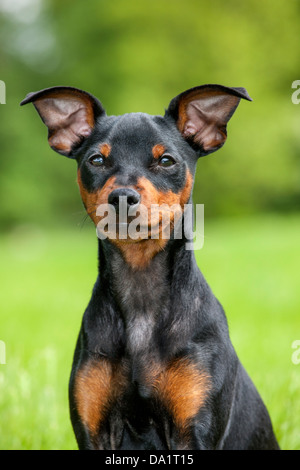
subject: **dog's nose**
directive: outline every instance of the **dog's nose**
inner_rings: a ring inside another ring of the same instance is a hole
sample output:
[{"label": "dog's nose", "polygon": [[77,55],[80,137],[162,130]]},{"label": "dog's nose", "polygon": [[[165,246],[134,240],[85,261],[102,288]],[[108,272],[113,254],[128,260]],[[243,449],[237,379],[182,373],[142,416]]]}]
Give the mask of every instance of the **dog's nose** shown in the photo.
[{"label": "dog's nose", "polygon": [[110,193],[108,197],[108,203],[114,206],[117,213],[122,209],[127,212],[130,209],[136,209],[140,202],[141,197],[139,193],[133,189],[129,188],[117,188]]}]

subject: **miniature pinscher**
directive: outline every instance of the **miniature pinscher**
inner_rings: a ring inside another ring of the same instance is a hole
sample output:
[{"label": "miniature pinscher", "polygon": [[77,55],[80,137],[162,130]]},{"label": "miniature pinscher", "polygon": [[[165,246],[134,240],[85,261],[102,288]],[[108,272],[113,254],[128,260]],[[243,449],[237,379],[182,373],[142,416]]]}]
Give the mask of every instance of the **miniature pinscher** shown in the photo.
[{"label": "miniature pinscher", "polygon": [[[90,93],[71,87],[55,87],[28,94],[21,104],[33,103],[48,130],[48,141],[53,150],[77,161],[79,190],[87,212],[97,227],[106,218],[107,212],[97,210],[103,206],[115,209],[115,236],[104,229],[98,237],[99,272],[90,301],[84,314],[75,352],[69,387],[70,415],[79,449],[122,450],[279,449],[268,412],[254,385],[241,364],[230,340],[225,314],[197,266],[193,250],[186,249],[187,236],[175,237],[174,230],[185,221],[185,207],[192,202],[192,191],[197,159],[221,148],[227,137],[227,124],[242,99],[252,101],[245,89],[211,84],[189,89],[172,99],[163,117],[139,113],[132,113],[119,116],[108,116],[100,102]],[[141,219],[148,236],[120,237],[120,230],[136,219],[142,206],[147,209],[163,207],[169,217],[170,236],[165,238],[161,213],[157,218],[150,236],[151,219],[149,215]],[[182,208],[182,215],[175,220],[175,211],[165,209],[174,206]],[[120,208],[126,209],[124,222],[120,222]]]}]

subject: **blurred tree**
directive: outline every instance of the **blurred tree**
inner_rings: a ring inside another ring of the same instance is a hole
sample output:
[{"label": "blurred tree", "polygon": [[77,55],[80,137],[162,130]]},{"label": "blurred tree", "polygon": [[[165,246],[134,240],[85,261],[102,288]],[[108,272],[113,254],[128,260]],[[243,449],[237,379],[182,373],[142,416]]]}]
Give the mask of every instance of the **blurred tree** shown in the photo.
[{"label": "blurred tree", "polygon": [[300,12],[298,3],[251,0],[244,2],[214,0],[210,2],[167,0],[127,1],[90,0],[83,2],[48,0],[0,0],[0,40],[1,80],[5,81],[7,88],[7,105],[0,105],[1,126],[0,191],[1,202],[0,225],[3,229],[22,223],[80,223],[84,213],[75,187],[76,171],[75,163],[53,153],[47,146],[45,130],[31,108],[19,108],[19,103],[28,92],[55,85],[72,85],[86,90],[98,96],[109,114],[140,111],[161,115],[173,96],[190,87],[205,83],[219,83],[231,86],[245,86],[255,101],[241,104],[228,127],[228,141],[220,151],[200,161],[195,188],[195,201],[205,203],[205,215],[244,214],[255,211],[278,210],[282,211],[298,209],[300,200],[300,177],[299,158],[300,136],[298,128],[300,108],[291,103],[291,83],[297,78],[300,47],[298,36]]}]

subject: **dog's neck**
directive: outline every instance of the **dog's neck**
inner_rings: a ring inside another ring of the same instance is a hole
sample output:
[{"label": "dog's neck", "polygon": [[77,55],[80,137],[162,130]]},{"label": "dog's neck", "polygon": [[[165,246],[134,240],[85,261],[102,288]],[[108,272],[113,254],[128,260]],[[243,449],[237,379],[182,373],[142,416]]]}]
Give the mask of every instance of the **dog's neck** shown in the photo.
[{"label": "dog's neck", "polygon": [[197,329],[202,294],[202,276],[196,264],[194,252],[186,249],[187,238],[180,239],[170,239],[163,250],[157,253],[144,269],[134,269],[127,263],[119,249],[111,242],[107,240],[99,240],[99,278],[96,288],[99,295],[106,297],[106,304],[112,304],[115,321],[122,325],[124,346],[126,353],[132,361],[143,362],[147,369],[147,363],[167,359],[177,353],[183,342],[191,340]]},{"label": "dog's neck", "polygon": [[[117,304],[117,309],[124,325],[126,333],[126,349],[130,357],[139,358],[139,362],[145,356],[149,361],[152,349],[155,355],[159,348],[155,346],[157,339],[169,334],[171,321],[182,322],[184,318],[174,318],[182,310],[174,296],[174,289],[176,289],[176,296],[180,297],[180,289],[184,289],[182,279],[182,273],[178,272],[179,267],[184,270],[191,264],[193,256],[192,252],[185,251],[184,240],[169,240],[165,249],[157,254],[146,267],[140,270],[136,270],[129,266],[118,249],[108,242],[104,243],[100,241],[100,278],[105,275],[107,285],[109,284],[111,291],[111,296]],[[170,343],[169,341],[162,339],[165,344]],[[173,341],[171,343],[175,347],[177,342]],[[174,309],[174,300],[177,304]],[[179,334],[183,334],[182,328]],[[173,330],[177,332],[178,328]]]},{"label": "dog's neck", "polygon": [[[173,272],[176,265],[175,258],[179,255],[184,256],[185,247],[183,240],[169,240],[163,250],[157,252],[149,262],[141,268],[136,268],[131,266],[124,257],[123,253],[112,242],[99,240],[99,275],[100,279],[104,276],[109,278],[109,283],[119,301],[119,307],[124,314],[141,310],[145,310],[155,303],[155,305],[161,304],[164,297],[169,297],[169,291],[173,276]],[[133,254],[136,251],[140,253],[141,249],[137,242],[132,249]],[[147,245],[147,240],[142,243]],[[134,301],[134,306],[130,304]]]},{"label": "dog's neck", "polygon": [[[190,242],[192,230],[192,222],[191,220],[188,229],[183,229],[184,223],[184,217],[179,222],[182,230],[178,231],[178,226],[172,231],[168,240],[158,240],[146,239],[139,242],[117,242],[106,239],[99,241],[99,277],[108,276],[110,285],[114,286],[114,290],[121,299],[121,304],[125,303],[128,295],[135,297],[142,296],[141,305],[154,299],[158,300],[172,280],[174,271],[181,265],[183,261],[194,259],[194,253],[190,248]],[[175,234],[180,232],[181,236],[178,239]]]},{"label": "dog's neck", "polygon": [[[175,272],[185,264],[191,262],[195,265],[195,258],[193,250],[191,250],[191,242],[193,231],[193,219],[190,211],[189,215],[185,212],[171,232],[168,240],[160,240],[146,239],[139,242],[131,242],[126,241],[121,244],[120,241],[99,240],[99,278],[108,274],[110,285],[114,286],[114,290],[122,305],[126,305],[129,295],[133,298],[141,298],[139,303],[142,308],[144,304],[153,301],[159,302],[160,298],[164,297],[164,293],[172,281]],[[134,305],[136,309],[140,305]]]}]

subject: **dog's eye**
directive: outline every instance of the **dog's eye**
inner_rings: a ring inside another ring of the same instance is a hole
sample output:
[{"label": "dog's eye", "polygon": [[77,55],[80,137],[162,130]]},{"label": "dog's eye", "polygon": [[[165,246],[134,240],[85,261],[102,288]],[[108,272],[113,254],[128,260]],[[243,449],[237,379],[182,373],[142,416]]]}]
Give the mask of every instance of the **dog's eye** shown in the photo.
[{"label": "dog's eye", "polygon": [[169,167],[175,164],[176,163],[174,159],[170,155],[166,154],[162,156],[159,161],[159,165],[166,168],[167,167]]},{"label": "dog's eye", "polygon": [[98,167],[103,166],[105,162],[105,158],[102,156],[98,154],[91,156],[89,160],[89,161],[93,166],[97,166]]}]

